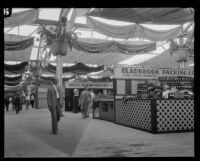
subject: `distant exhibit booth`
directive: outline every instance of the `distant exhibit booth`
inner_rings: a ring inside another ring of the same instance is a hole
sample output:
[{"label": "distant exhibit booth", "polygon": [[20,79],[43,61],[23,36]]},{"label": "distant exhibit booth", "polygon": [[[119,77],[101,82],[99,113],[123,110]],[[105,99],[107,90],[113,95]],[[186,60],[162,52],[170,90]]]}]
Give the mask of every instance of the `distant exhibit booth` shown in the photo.
[{"label": "distant exhibit booth", "polygon": [[[153,133],[157,133],[189,131],[193,131],[194,127],[194,111],[193,86],[193,82],[194,72],[193,70],[178,68],[180,69],[166,69],[146,68],[130,66],[116,66],[114,70],[114,121],[115,123],[139,129]],[[162,97],[163,89],[169,87],[167,91],[167,97],[165,98]]]},{"label": "distant exhibit booth", "polygon": [[[84,87],[88,87],[89,90],[93,90],[93,91],[96,95],[96,99],[93,101],[97,101],[98,99],[98,93],[100,93],[105,96],[107,96],[110,91],[113,92],[113,82],[88,82],[68,82],[66,80],[65,85],[65,111],[70,111],[79,112],[80,110],[77,104],[78,104],[78,101],[80,94],[84,89]],[[95,115],[99,116],[99,111],[96,110]],[[106,114],[104,115],[103,113],[103,119]],[[75,89],[76,91],[76,92],[74,91]],[[75,105],[74,103],[75,101]],[[113,100],[112,101],[113,103]]]}]

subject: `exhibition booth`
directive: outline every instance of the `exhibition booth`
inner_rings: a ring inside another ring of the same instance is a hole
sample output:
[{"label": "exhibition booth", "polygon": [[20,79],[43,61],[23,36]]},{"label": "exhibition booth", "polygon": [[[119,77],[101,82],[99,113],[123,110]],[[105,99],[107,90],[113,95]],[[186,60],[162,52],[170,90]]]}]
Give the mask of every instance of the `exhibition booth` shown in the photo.
[{"label": "exhibition booth", "polygon": [[[99,105],[99,118],[114,122],[115,123],[139,129],[153,133],[169,132],[194,131],[194,108],[193,89],[193,85],[194,71],[190,69],[166,69],[147,68],[130,66],[115,66],[114,71],[114,99],[107,100],[103,99]],[[109,118],[103,117],[101,111],[109,113]],[[112,113],[110,110],[107,109],[112,109]]]}]

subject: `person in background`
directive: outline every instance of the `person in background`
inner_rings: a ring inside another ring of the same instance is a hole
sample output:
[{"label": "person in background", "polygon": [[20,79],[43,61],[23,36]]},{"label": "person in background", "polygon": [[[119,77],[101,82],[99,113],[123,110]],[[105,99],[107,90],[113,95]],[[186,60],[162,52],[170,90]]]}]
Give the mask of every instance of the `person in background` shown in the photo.
[{"label": "person in background", "polygon": [[162,98],[168,99],[169,97],[170,90],[169,89],[168,85],[164,85],[163,91],[162,94]]},{"label": "person in background", "polygon": [[12,104],[12,111],[16,110],[15,109],[14,102],[14,96],[10,96],[9,99],[9,104]]},{"label": "person in background", "polygon": [[14,102],[16,113],[17,115],[19,113],[20,109],[20,101],[21,103],[20,94],[18,93],[16,93],[14,97]]},{"label": "person in background", "polygon": [[59,92],[57,86],[58,80],[57,78],[53,78],[51,82],[49,88],[48,86],[47,97],[47,102],[49,110],[51,114],[52,129],[52,133],[55,135],[59,134],[58,133],[58,123],[60,120],[61,114],[60,110],[61,110],[59,106],[59,99],[60,97]]},{"label": "person in background", "polygon": [[99,97],[97,98],[101,98],[106,96],[101,92],[99,92],[97,96]]},{"label": "person in background", "polygon": [[94,95],[93,90],[90,90],[90,94],[91,98],[90,101],[87,112],[87,116],[88,118],[91,111],[92,113],[93,107],[93,101],[95,97],[95,93]]},{"label": "person in background", "polygon": [[33,92],[30,96],[30,103],[32,107],[33,109],[34,107],[35,98]]},{"label": "person in background", "polygon": [[5,96],[4,100],[4,104],[6,107],[6,111],[9,111],[9,100],[8,96]]},{"label": "person in background", "polygon": [[28,94],[28,91],[25,95],[25,99],[26,109],[28,110],[30,102],[30,98]]},{"label": "person in background", "polygon": [[24,103],[24,93],[22,92],[20,92],[20,101],[21,99],[20,106],[20,110],[22,110],[22,107]]},{"label": "person in background", "polygon": [[86,86],[82,92],[81,92],[79,100],[79,106],[81,107],[82,119],[86,119],[87,115],[87,112],[91,97],[90,94],[90,92],[89,92],[87,87]]},{"label": "person in background", "polygon": [[79,94],[78,96],[78,91],[79,90],[75,89],[74,89],[73,93],[74,91],[73,100],[73,112],[76,113],[78,112],[78,100]]}]

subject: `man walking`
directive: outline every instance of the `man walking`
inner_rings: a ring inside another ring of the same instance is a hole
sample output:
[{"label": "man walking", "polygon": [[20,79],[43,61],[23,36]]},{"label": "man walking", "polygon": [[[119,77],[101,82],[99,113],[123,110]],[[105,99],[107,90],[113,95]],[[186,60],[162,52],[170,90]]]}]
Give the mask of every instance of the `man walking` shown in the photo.
[{"label": "man walking", "polygon": [[93,90],[90,90],[90,97],[91,97],[90,101],[87,112],[87,116],[88,118],[93,109],[93,101],[95,97],[95,93],[94,95]]},{"label": "man walking", "polygon": [[90,92],[89,92],[87,87],[86,86],[83,92],[82,90],[79,101],[79,106],[81,106],[82,119],[86,119],[87,115],[87,112],[89,104],[91,99]]},{"label": "man walking", "polygon": [[35,98],[33,92],[30,96],[30,103],[32,107],[33,108],[34,108],[34,104]]},{"label": "man walking", "polygon": [[30,102],[30,96],[29,96],[27,91],[25,98],[26,109],[28,110]]},{"label": "man walking", "polygon": [[20,101],[21,103],[20,94],[18,93],[16,93],[14,99],[14,104],[16,112],[16,114],[18,114],[20,110]]},{"label": "man walking", "polygon": [[52,133],[55,135],[59,134],[58,133],[58,123],[60,119],[60,113],[61,115],[59,104],[59,97],[60,99],[59,92],[57,86],[58,81],[57,78],[54,78],[51,82],[49,89],[48,87],[47,98],[47,102],[49,110],[51,114],[52,128]]},{"label": "man walking", "polygon": [[6,106],[6,110],[9,111],[9,101],[8,96],[5,96],[4,101],[4,105]]}]

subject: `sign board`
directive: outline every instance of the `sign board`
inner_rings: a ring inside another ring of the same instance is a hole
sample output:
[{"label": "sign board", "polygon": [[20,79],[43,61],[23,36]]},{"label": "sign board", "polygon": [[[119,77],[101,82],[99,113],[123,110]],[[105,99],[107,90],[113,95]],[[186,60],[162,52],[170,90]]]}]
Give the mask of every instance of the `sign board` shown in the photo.
[{"label": "sign board", "polygon": [[179,76],[190,77],[194,77],[194,70],[188,69],[171,69],[165,68],[167,69],[149,68],[131,67],[116,66],[114,69],[114,78],[119,79],[157,79],[158,77],[171,76]]},{"label": "sign board", "polygon": [[113,82],[107,82],[103,83],[105,82],[99,83],[75,83],[65,82],[65,88],[84,88],[86,85],[88,88],[95,89],[113,89]]}]

